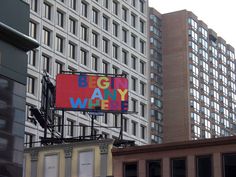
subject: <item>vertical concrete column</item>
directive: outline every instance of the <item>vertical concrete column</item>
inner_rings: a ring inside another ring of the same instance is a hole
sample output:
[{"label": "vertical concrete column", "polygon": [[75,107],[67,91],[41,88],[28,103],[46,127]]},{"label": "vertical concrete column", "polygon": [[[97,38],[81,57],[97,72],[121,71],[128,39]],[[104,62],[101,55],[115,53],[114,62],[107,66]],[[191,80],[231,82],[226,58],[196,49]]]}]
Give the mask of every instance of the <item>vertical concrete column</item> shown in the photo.
[{"label": "vertical concrete column", "polygon": [[162,176],[166,177],[170,177],[170,170],[171,172],[170,165],[170,159],[168,158],[163,158],[162,165],[162,171],[163,175]]},{"label": "vertical concrete column", "polygon": [[71,177],[72,163],[72,152],[73,148],[70,146],[64,148],[65,160],[65,177]]},{"label": "vertical concrete column", "polygon": [[31,158],[31,168],[30,166],[31,171],[30,174],[31,172],[31,177],[37,177],[37,172],[38,158],[38,150],[33,150],[30,152]]},{"label": "vertical concrete column", "polygon": [[221,158],[221,157],[220,153],[214,153],[213,156],[212,163],[213,167],[213,171],[214,177],[221,177],[222,173]]},{"label": "vertical concrete column", "polygon": [[100,161],[101,159],[100,166],[100,177],[106,177],[107,175],[107,166],[108,150],[108,145],[107,143],[104,143],[100,144],[100,153],[101,157]]},{"label": "vertical concrete column", "polygon": [[191,155],[192,156],[187,156],[186,167],[187,172],[187,176],[191,177],[195,177],[196,175],[195,171],[196,173],[195,165],[195,157]]}]

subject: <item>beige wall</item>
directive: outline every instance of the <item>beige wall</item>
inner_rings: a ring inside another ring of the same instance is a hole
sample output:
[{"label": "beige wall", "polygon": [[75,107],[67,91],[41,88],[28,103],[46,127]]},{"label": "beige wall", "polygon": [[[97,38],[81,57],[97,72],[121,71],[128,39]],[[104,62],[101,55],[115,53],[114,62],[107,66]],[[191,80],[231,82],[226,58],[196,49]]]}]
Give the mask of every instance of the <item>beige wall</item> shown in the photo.
[{"label": "beige wall", "polygon": [[[78,155],[82,152],[86,152],[90,151],[94,153],[94,164],[93,168],[94,172],[94,176],[101,176],[101,171],[106,169],[106,175],[111,177],[112,173],[112,156],[111,152],[113,140],[102,140],[100,141],[96,141],[79,143],[75,143],[60,145],[33,148],[29,148],[25,150],[24,157],[26,161],[25,172],[25,177],[31,177],[31,170],[36,170],[37,177],[44,177],[44,162],[45,156],[52,155],[58,155],[59,159],[58,173],[58,177],[78,177]],[[72,146],[71,151],[71,156],[66,154],[65,149]],[[70,168],[69,169],[71,176],[66,176],[66,168]],[[37,169],[32,169],[33,167],[32,163],[37,162]],[[101,161],[102,154],[106,158],[107,162]],[[69,160],[71,162],[71,166],[66,165],[66,160]],[[103,168],[102,165],[106,165],[106,168]]]}]

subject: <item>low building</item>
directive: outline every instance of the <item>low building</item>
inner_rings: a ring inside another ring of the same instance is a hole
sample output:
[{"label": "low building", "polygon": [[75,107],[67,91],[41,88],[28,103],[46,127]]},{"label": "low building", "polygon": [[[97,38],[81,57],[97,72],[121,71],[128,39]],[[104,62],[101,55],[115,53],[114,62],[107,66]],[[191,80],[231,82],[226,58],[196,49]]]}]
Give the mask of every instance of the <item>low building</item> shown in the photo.
[{"label": "low building", "polygon": [[212,139],[179,142],[155,145],[149,145],[132,147],[124,148],[112,148],[113,162],[113,173],[114,177],[184,177],[231,177],[236,176],[236,136],[229,137]]},{"label": "low building", "polygon": [[114,140],[108,139],[107,140],[91,141],[80,142],[65,144],[55,145],[51,145],[43,147],[39,147],[29,148],[25,149],[24,158],[24,166],[23,177],[70,177],[74,176],[85,177],[107,177],[112,176],[112,156],[111,151]]}]

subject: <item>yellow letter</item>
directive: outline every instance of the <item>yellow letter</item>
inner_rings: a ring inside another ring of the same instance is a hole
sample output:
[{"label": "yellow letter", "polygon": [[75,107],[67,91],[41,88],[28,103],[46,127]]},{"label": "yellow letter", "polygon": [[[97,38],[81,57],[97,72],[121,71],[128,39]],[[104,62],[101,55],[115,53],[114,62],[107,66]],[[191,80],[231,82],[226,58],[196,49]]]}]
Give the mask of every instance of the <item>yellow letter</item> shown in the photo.
[{"label": "yellow letter", "polygon": [[97,84],[99,88],[104,89],[108,88],[110,86],[109,79],[106,77],[99,77],[97,81]]},{"label": "yellow letter", "polygon": [[124,101],[125,99],[125,95],[127,94],[128,90],[126,89],[125,88],[123,92],[121,89],[117,89],[118,93],[119,92],[121,96],[121,101]]},{"label": "yellow letter", "polygon": [[101,100],[101,109],[103,110],[107,110],[108,108],[108,106],[109,100]]}]

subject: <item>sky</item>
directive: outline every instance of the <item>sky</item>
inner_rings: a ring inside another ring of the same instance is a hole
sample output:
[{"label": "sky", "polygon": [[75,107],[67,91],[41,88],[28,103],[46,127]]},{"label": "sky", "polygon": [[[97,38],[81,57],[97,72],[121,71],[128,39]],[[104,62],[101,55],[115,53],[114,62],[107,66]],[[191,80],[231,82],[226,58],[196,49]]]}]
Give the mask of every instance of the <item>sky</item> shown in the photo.
[{"label": "sky", "polygon": [[197,16],[199,20],[201,20],[207,24],[209,28],[213,29],[217,34],[219,36],[226,40],[227,43],[231,45],[236,49],[236,0],[180,0],[149,0],[149,6],[154,8],[161,13],[166,13],[185,9],[189,11],[191,11]]}]

